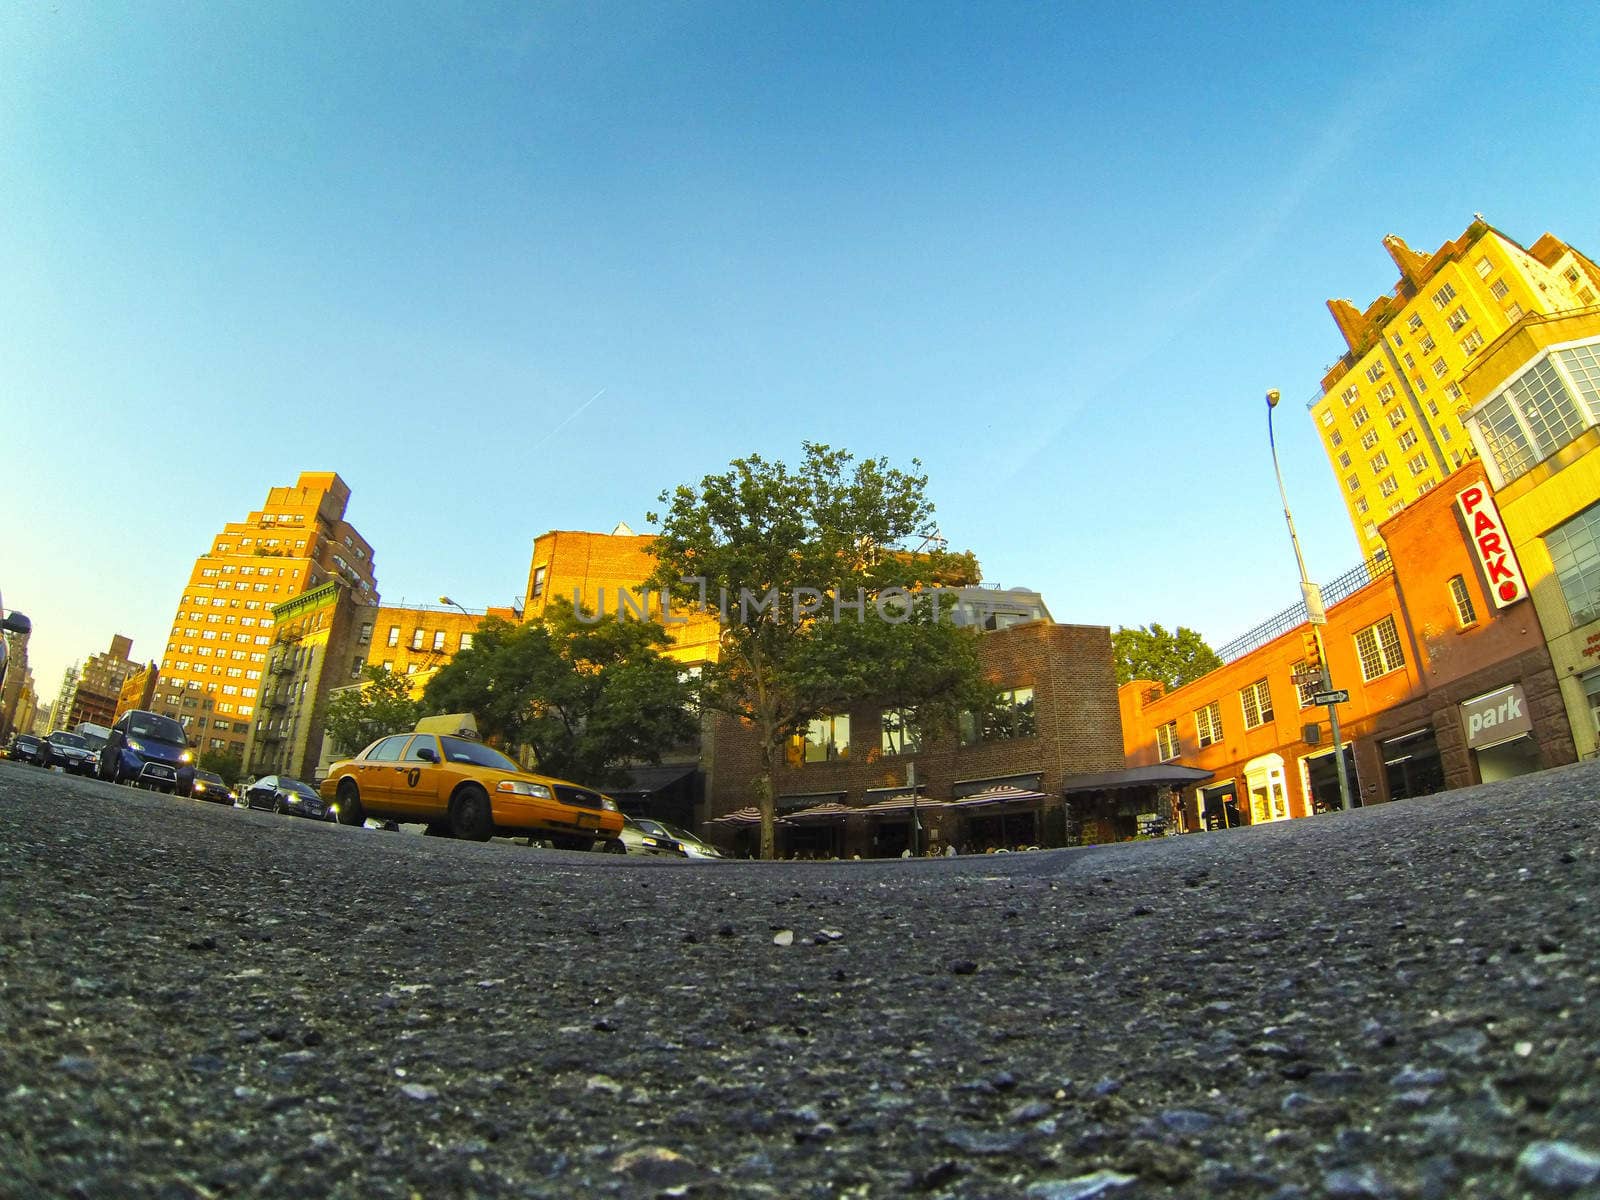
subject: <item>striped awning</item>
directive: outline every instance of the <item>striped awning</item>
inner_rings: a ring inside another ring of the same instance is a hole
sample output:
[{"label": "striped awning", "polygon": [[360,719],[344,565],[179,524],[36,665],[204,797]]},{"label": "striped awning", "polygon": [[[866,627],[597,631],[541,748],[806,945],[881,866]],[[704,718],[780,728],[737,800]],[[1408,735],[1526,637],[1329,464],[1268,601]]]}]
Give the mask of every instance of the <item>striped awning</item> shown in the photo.
[{"label": "striped awning", "polygon": [[[762,819],[760,807],[755,806],[746,807],[723,815],[706,822],[710,824],[745,825],[759,825]],[[775,817],[775,823],[780,825],[789,823],[786,817]]]},{"label": "striped awning", "polygon": [[867,805],[858,811],[868,815],[898,815],[909,813],[914,805],[920,811],[930,810],[945,807],[946,802],[906,793],[902,793]]},{"label": "striped awning", "polygon": [[844,820],[847,816],[861,810],[836,802],[830,801],[808,808],[786,814],[784,820],[793,823],[823,823]]},{"label": "striped awning", "polygon": [[1031,804],[1045,800],[1048,796],[1042,792],[1003,785],[986,789],[965,797],[948,802],[955,808],[973,808],[986,806]]}]

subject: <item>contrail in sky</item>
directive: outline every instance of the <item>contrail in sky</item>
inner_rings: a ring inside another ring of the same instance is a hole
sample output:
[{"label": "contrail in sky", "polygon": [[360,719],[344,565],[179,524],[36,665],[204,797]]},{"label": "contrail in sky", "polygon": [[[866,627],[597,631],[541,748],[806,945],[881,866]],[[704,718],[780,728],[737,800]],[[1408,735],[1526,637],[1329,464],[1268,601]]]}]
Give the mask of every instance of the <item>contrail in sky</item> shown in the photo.
[{"label": "contrail in sky", "polygon": [[603,387],[551,429],[547,433],[532,449],[538,450],[568,424],[580,415],[606,392],[607,388]]}]

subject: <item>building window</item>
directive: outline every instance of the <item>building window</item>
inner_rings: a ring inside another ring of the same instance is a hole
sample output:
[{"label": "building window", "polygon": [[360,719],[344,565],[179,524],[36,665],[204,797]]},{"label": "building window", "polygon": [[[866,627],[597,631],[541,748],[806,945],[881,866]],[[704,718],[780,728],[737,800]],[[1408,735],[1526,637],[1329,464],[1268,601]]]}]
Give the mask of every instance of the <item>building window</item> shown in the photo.
[{"label": "building window", "polygon": [[1514,302],[1506,307],[1506,316],[1507,320],[1514,323],[1519,320],[1524,315],[1524,311],[1519,303]]},{"label": "building window", "polygon": [[1442,359],[1437,359],[1433,365],[1433,372],[1436,378],[1441,378],[1448,373],[1448,364]]},{"label": "building window", "polygon": [[1355,641],[1361,665],[1363,680],[1370,681],[1404,666],[1405,662],[1393,615],[1357,632]]},{"label": "building window", "polygon": [[791,762],[797,766],[796,759],[805,763],[819,763],[848,759],[850,742],[849,718],[846,713],[814,719],[810,722],[806,734],[795,738],[791,746]]},{"label": "building window", "polygon": [[1202,749],[1222,740],[1222,729],[1220,719],[1220,702],[1214,700],[1212,703],[1194,711],[1198,746]]},{"label": "building window", "polygon": [[[1474,418],[1505,483],[1511,481],[1577,437],[1589,423],[1564,384],[1552,360],[1548,356],[1515,379],[1481,407]],[[1593,347],[1582,347],[1587,351],[1593,356]]]},{"label": "building window", "polygon": [[[1382,403],[1386,404],[1393,400],[1397,394],[1396,389],[1393,383],[1387,383],[1377,390],[1376,396]],[[1409,355],[1405,356],[1409,359]]]},{"label": "building window", "polygon": [[530,594],[530,598],[536,600],[543,596],[546,582],[547,566],[541,566],[534,567]]},{"label": "building window", "polygon": [[1453,332],[1458,332],[1467,325],[1470,319],[1469,315],[1464,306],[1459,306],[1446,317],[1448,327]]},{"label": "building window", "polygon": [[1480,331],[1475,328],[1461,342],[1461,348],[1469,357],[1484,345],[1484,339]]},{"label": "building window", "polygon": [[[1313,707],[1313,697],[1321,686],[1320,681],[1295,684],[1300,708]],[[1291,672],[1294,676],[1303,676],[1311,672],[1307,660],[1299,660],[1292,665]]]},{"label": "building window", "polygon": [[1252,729],[1269,722],[1274,718],[1268,681],[1264,678],[1241,689],[1240,696],[1246,729]]},{"label": "building window", "polygon": [[1452,284],[1446,283],[1432,295],[1432,301],[1437,309],[1442,310],[1456,294]]},{"label": "building window", "polygon": [[1352,460],[1349,451],[1339,453],[1338,459],[1339,465],[1341,469],[1349,469]]},{"label": "building window", "polygon": [[1423,323],[1421,317],[1413,312],[1407,320],[1407,326],[1410,331],[1415,332],[1422,328]]},{"label": "building window", "polygon": [[1345,389],[1341,394],[1341,398],[1346,408],[1351,406],[1358,397],[1359,393],[1357,385],[1352,384]]},{"label": "building window", "polygon": [[1578,626],[1600,618],[1600,503],[1590,507],[1551,531],[1544,539],[1567,604],[1573,625]]},{"label": "building window", "polygon": [[1418,347],[1426,354],[1430,354],[1434,352],[1436,348],[1436,344],[1431,334],[1424,337]]},{"label": "building window", "polygon": [[1361,446],[1363,450],[1370,450],[1377,445],[1379,439],[1379,435],[1376,430],[1369,430],[1361,437]]},{"label": "building window", "polygon": [[413,675],[418,671],[418,664],[414,662],[409,662],[406,666],[405,674],[408,676]]},{"label": "building window", "polygon": [[1366,370],[1366,377],[1371,383],[1375,383],[1386,374],[1386,367],[1384,361],[1380,359],[1373,362]]},{"label": "building window", "polygon": [[1356,511],[1360,514],[1366,514],[1369,510],[1369,503],[1366,497],[1362,496],[1357,498],[1356,503]]},{"label": "building window", "polygon": [[1398,490],[1398,485],[1393,475],[1389,475],[1383,479],[1380,485],[1380,492],[1384,497],[1388,497]]},{"label": "building window", "polygon": [[1487,256],[1481,256],[1476,265],[1476,269],[1481,278],[1486,278],[1492,272],[1492,265]]},{"label": "building window", "polygon": [[1385,451],[1380,451],[1370,459],[1369,465],[1374,476],[1380,475],[1388,466],[1389,461]]},{"label": "building window", "polygon": [[364,645],[370,641],[373,629],[373,625],[369,622],[362,623],[359,641]]},{"label": "building window", "polygon": [[1341,431],[1335,430],[1329,435],[1330,444],[1335,447],[1342,445],[1343,438]]},{"label": "building window", "polygon": [[1418,454],[1408,461],[1408,466],[1413,476],[1421,476],[1428,468],[1428,461],[1425,454]]},{"label": "building window", "polygon": [[1496,300],[1503,300],[1509,294],[1509,289],[1503,279],[1496,279],[1491,285],[1490,289],[1491,293]]},{"label": "building window", "polygon": [[970,745],[978,742],[1036,736],[1037,732],[1033,688],[1027,687],[1003,691],[998,694],[994,708],[980,726],[977,715],[969,711],[961,714],[959,736],[961,744]]},{"label": "building window", "polygon": [[1460,400],[1462,395],[1461,389],[1458,384],[1452,381],[1445,386],[1446,394],[1453,400]]},{"label": "building window", "polygon": [[885,756],[920,753],[922,746],[921,734],[911,709],[885,709],[881,715],[881,750]]},{"label": "building window", "polygon": [[419,651],[423,649],[425,634],[424,630],[419,627],[413,631],[410,648],[415,651]]},{"label": "building window", "polygon": [[1177,758],[1181,752],[1177,722],[1173,720],[1157,728],[1157,740],[1158,752],[1160,761],[1164,762]]},{"label": "building window", "polygon": [[1360,487],[1360,480],[1358,474],[1352,474],[1346,477],[1345,482],[1347,489],[1352,492],[1358,491]]},{"label": "building window", "polygon": [[434,632],[432,647],[433,651],[440,652],[444,651],[446,634],[444,630],[438,630]]},{"label": "building window", "polygon": [[1398,441],[1399,449],[1406,450],[1417,444],[1418,438],[1414,430],[1407,428],[1400,433]]},{"label": "building window", "polygon": [[1320,415],[1321,424],[1325,427],[1331,426],[1334,422],[1334,415],[1331,409],[1324,409]]},{"label": "building window", "polygon": [[469,649],[473,646],[473,638],[474,636],[472,632],[464,632],[460,635],[459,648],[462,652]]},{"label": "building window", "polygon": [[1353,427],[1358,428],[1367,422],[1369,418],[1369,414],[1365,406],[1353,410],[1351,414],[1351,420]]},{"label": "building window", "polygon": [[1458,623],[1463,629],[1476,624],[1477,618],[1470,592],[1462,575],[1455,575],[1449,581],[1449,590],[1457,615]]},{"label": "building window", "polygon": [[1404,408],[1398,407],[1389,411],[1388,420],[1391,428],[1395,428],[1404,423],[1408,416],[1407,412]]}]

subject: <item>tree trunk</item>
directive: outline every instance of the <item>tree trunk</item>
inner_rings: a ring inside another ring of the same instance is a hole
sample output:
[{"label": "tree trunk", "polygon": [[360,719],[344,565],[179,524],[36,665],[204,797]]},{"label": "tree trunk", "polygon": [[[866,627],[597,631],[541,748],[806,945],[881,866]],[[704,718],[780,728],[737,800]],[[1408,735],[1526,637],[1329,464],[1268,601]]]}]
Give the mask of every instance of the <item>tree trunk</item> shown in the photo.
[{"label": "tree trunk", "polygon": [[763,740],[761,753],[762,773],[757,782],[758,802],[761,815],[760,858],[766,862],[775,858],[775,824],[776,778],[774,764],[775,757],[770,738]]}]

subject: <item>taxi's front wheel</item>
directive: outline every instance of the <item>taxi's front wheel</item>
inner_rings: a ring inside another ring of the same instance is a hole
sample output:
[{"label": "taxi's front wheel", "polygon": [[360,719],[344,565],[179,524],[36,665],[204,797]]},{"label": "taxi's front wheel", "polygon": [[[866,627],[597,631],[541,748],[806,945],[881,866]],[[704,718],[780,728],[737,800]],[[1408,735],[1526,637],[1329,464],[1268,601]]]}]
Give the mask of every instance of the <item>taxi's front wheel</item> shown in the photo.
[{"label": "taxi's front wheel", "polygon": [[493,831],[493,818],[488,795],[480,786],[469,784],[459,789],[452,798],[449,810],[449,823],[452,836],[458,839],[482,842],[489,840]]},{"label": "taxi's front wheel", "polygon": [[365,814],[361,803],[357,786],[353,779],[346,778],[340,781],[336,790],[339,823],[348,826],[360,826],[364,824]]}]

